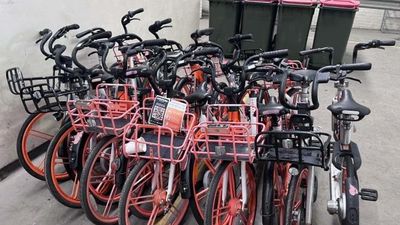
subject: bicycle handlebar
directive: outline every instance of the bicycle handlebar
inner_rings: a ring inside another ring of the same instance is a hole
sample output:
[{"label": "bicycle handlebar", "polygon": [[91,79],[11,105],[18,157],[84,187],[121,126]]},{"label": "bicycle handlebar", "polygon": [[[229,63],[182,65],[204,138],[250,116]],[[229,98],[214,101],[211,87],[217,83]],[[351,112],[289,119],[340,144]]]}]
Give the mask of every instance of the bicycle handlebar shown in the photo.
[{"label": "bicycle handlebar", "polygon": [[69,73],[73,74],[74,72],[74,71],[64,66],[62,62],[62,52],[63,54],[66,49],[66,47],[67,46],[58,44],[54,46],[53,55],[54,53],[54,59],[57,66],[61,69]]},{"label": "bicycle handlebar", "polygon": [[244,40],[251,40],[253,39],[253,35],[251,34],[237,34],[233,36],[228,39],[228,41],[232,44],[237,44]]},{"label": "bicycle handlebar", "polygon": [[106,32],[97,33],[86,38],[80,41],[75,47],[72,52],[71,58],[75,65],[82,70],[84,71],[82,72],[87,72],[90,70],[88,69],[78,61],[77,56],[78,51],[79,51],[87,47],[95,48],[97,50],[101,47],[100,43],[96,43],[94,42],[95,40],[111,38],[112,34],[110,31],[106,31]]},{"label": "bicycle handlebar", "polygon": [[80,28],[81,27],[77,24],[73,24],[71,25],[65,26],[59,29],[51,38],[49,42],[49,50],[53,55],[54,48],[53,46],[55,41],[60,38],[64,36],[67,33],[72,30],[75,30]]},{"label": "bicycle handlebar", "polygon": [[98,33],[106,31],[102,28],[98,27],[90,29],[89,29],[85,31],[81,32],[77,34],[76,33],[76,38],[81,38],[89,34],[93,34],[91,35]]},{"label": "bicycle handlebar", "polygon": [[193,54],[194,57],[202,56],[213,55],[213,56],[219,54],[221,54],[222,53],[220,49],[219,48],[215,48],[209,47],[211,48],[204,48],[200,50],[194,51]]},{"label": "bicycle handlebar", "polygon": [[133,18],[134,16],[145,11],[144,10],[143,8],[139,8],[139,9],[132,11],[128,11],[128,13],[129,17]]},{"label": "bicycle handlebar", "polygon": [[52,34],[53,34],[51,30],[46,28],[39,32],[39,35],[43,37],[36,42],[37,44],[40,40],[40,50],[45,57],[46,55],[46,61],[49,57],[50,58],[54,59],[54,56],[49,53],[46,52],[44,48],[45,45],[47,41],[51,38]]},{"label": "bicycle handlebar", "polygon": [[377,40],[373,40],[367,43],[359,43],[355,45],[353,51],[353,55],[352,62],[355,63],[356,63],[357,59],[357,55],[359,50],[364,50],[372,48],[382,48],[382,46],[393,46],[397,43],[396,42],[395,40],[383,40],[385,41]]},{"label": "bicycle handlebar", "polygon": [[134,16],[140,13],[144,12],[144,10],[143,8],[139,8],[139,9],[132,11],[128,11],[128,13],[123,16],[122,15],[121,21],[122,27],[123,25],[124,33],[127,34],[128,34],[127,28],[126,26],[133,20],[141,20],[137,18],[134,18]]},{"label": "bicycle handlebar", "polygon": [[281,50],[277,50],[273,51],[265,52],[258,54],[258,56],[263,58],[266,59],[279,58],[283,58],[287,56],[288,56],[289,50],[287,49],[283,49]]},{"label": "bicycle handlebar", "polygon": [[333,72],[341,70],[345,71],[349,70],[354,71],[363,71],[370,70],[373,64],[369,63],[356,63],[354,64],[342,64],[326,66],[318,70],[316,76],[315,76],[312,88],[312,100],[313,104],[310,108],[310,110],[318,109],[319,105],[318,94],[318,87],[319,83],[326,83],[330,81],[331,79],[330,72]]},{"label": "bicycle handlebar", "polygon": [[329,64],[332,65],[333,63],[334,48],[332,47],[322,47],[324,48],[319,48],[307,50],[301,51],[300,50],[299,55],[304,57],[307,56],[319,53],[326,53],[326,51],[329,55]]},{"label": "bicycle handlebar", "polygon": [[148,29],[156,38],[157,39],[159,39],[159,37],[157,33],[157,32],[166,27],[173,27],[171,26],[163,26],[172,22],[172,19],[170,18],[168,18],[160,21],[156,21],[151,25],[150,25]]}]

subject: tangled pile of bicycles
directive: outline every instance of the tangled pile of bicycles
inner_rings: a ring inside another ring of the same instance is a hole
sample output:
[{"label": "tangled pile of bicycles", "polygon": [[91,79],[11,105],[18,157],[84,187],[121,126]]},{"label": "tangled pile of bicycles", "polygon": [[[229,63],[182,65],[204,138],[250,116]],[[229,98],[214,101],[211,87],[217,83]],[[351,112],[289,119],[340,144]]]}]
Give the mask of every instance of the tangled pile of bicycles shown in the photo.
[{"label": "tangled pile of bicycles", "polygon": [[[79,41],[67,56],[66,46],[54,43],[71,31],[79,29],[77,24],[66,26],[54,33],[47,28],[40,32],[40,49],[46,58],[55,61],[52,75],[43,77],[24,77],[19,68],[8,69],[6,75],[10,91],[19,96],[29,116],[22,127],[17,140],[17,150],[20,162],[28,173],[41,180],[45,180],[52,195],[63,205],[73,208],[82,207],[89,220],[96,224],[182,224],[189,208],[198,224],[214,225],[231,224],[253,224],[258,213],[264,225],[312,224],[312,207],[317,197],[318,182],[315,173],[317,167],[329,172],[330,196],[327,207],[329,213],[338,215],[341,224],[351,225],[360,224],[359,199],[375,201],[379,198],[376,190],[359,187],[357,172],[361,165],[361,157],[356,143],[351,140],[353,124],[369,114],[371,110],[353,100],[348,81],[360,81],[349,75],[354,71],[371,70],[371,63],[356,63],[358,50],[396,45],[394,41],[375,40],[368,43],[359,43],[354,48],[352,64],[329,65],[315,70],[308,68],[309,55],[325,52],[331,60],[335,49],[328,47],[301,51],[302,61],[287,59],[288,50],[279,50],[246,55],[241,50],[241,43],[252,39],[252,34],[236,34],[228,40],[235,48],[232,58],[226,59],[219,44],[201,40],[212,34],[213,29],[196,30],[191,36],[194,42],[184,49],[177,41],[159,38],[158,32],[165,27],[170,27],[171,19],[156,22],[148,28],[156,39],[142,40],[138,35],[128,32],[127,26],[144,9],[139,9],[123,15],[121,22],[125,32],[116,36],[102,28],[94,28],[75,34]],[[333,82],[337,92],[328,108],[332,115],[332,134],[321,132],[314,123],[312,112],[319,108],[318,93],[319,84]],[[99,56],[95,66],[88,66],[85,54]]]}]

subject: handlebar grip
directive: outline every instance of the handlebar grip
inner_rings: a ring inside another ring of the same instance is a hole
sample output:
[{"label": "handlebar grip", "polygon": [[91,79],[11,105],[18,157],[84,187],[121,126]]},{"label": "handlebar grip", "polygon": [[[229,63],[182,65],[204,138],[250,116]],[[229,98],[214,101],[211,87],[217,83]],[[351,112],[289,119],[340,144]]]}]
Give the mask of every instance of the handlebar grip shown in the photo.
[{"label": "handlebar grip", "polygon": [[372,64],[370,63],[356,63],[354,64],[346,64],[340,65],[340,69],[342,70],[346,70],[361,71],[370,70],[372,68]]},{"label": "handlebar grip", "polygon": [[95,41],[93,40],[103,39],[107,39],[111,37],[112,36],[112,32],[110,31],[105,31],[107,32],[103,32],[101,33],[95,34],[89,37],[90,40]]},{"label": "handlebar grip", "polygon": [[237,34],[233,36],[228,39],[229,42],[232,43],[239,42],[243,40],[249,40],[253,39],[253,35],[251,34]]},{"label": "handlebar grip", "polygon": [[67,31],[68,30],[73,30],[78,29],[81,27],[77,24],[71,24],[73,25],[66,26]]},{"label": "handlebar grip", "polygon": [[89,29],[79,33],[75,36],[78,38],[82,38],[82,37],[87,35],[91,33],[94,34],[96,32],[102,32],[106,31],[102,28],[98,27],[90,29]]},{"label": "handlebar grip", "polygon": [[151,40],[146,40],[140,43],[145,47],[150,46],[158,46],[162,47],[160,46],[168,45],[168,43],[167,39],[155,39]]},{"label": "handlebar grip", "polygon": [[115,42],[127,40],[133,40],[138,39],[136,40],[142,41],[142,39],[138,36],[134,34],[121,34],[123,35],[118,35],[110,38],[109,41],[111,42]]},{"label": "handlebar grip", "polygon": [[393,46],[397,43],[396,42],[395,40],[383,40],[385,41],[380,41],[380,45],[383,46]]},{"label": "handlebar grip", "polygon": [[323,52],[327,52],[331,53],[335,50],[331,47],[322,47],[324,48],[319,48],[307,50],[300,51],[299,54],[300,56],[304,56],[318,53]]},{"label": "handlebar grip", "polygon": [[221,50],[218,48],[203,48],[203,49],[193,52],[193,54],[195,57],[207,55],[215,55],[221,53]]},{"label": "handlebar grip", "polygon": [[128,11],[129,18],[130,16],[131,18],[140,13],[144,12],[144,9],[143,8],[139,8],[139,9],[132,11]]},{"label": "handlebar grip", "polygon": [[168,24],[172,22],[172,19],[170,18],[168,18],[159,22],[160,24],[160,26]]},{"label": "handlebar grip", "polygon": [[198,30],[197,32],[198,36],[209,36],[214,32],[214,28],[208,28],[206,29]]},{"label": "handlebar grip", "polygon": [[92,29],[87,29],[89,30],[86,30],[77,34],[76,33],[76,38],[82,38],[82,37],[87,35],[92,32]]},{"label": "handlebar grip", "polygon": [[278,50],[274,51],[264,52],[258,55],[261,57],[265,59],[280,58],[282,58],[288,56],[289,50],[287,49],[281,49],[283,50]]},{"label": "handlebar grip", "polygon": [[54,55],[61,55],[66,49],[66,47],[67,46],[58,44],[54,46],[54,50],[53,51]]},{"label": "handlebar grip", "polygon": [[39,31],[39,35],[43,36],[51,32],[51,30],[47,28],[46,28],[41,31]]}]

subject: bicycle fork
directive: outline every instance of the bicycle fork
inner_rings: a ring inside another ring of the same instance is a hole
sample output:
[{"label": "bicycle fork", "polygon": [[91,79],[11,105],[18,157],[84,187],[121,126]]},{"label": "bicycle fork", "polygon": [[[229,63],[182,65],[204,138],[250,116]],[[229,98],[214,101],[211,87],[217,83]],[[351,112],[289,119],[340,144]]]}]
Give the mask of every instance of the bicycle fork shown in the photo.
[{"label": "bicycle fork", "polygon": [[[242,203],[242,210],[244,210],[248,202],[248,191],[247,182],[246,161],[241,161],[240,164],[240,171],[241,175],[240,177],[241,181],[242,197],[241,201]],[[226,203],[228,187],[228,181],[229,177],[228,175],[228,171],[225,171],[223,176],[222,197],[222,202],[225,206]]]}]

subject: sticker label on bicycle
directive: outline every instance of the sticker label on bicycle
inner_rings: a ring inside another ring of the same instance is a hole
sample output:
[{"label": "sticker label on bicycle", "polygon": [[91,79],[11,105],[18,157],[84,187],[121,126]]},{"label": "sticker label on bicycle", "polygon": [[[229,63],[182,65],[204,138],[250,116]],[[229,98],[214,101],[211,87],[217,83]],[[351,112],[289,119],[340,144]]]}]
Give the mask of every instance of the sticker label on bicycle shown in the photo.
[{"label": "sticker label on bicycle", "polygon": [[183,119],[186,109],[187,105],[185,103],[181,102],[171,99],[160,96],[157,96],[154,101],[149,119],[149,124],[152,124],[161,126],[165,126],[170,128],[174,131],[179,132],[182,126]]}]

